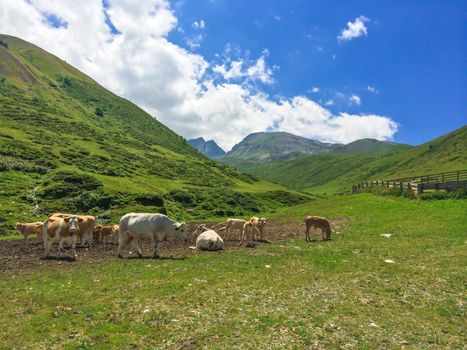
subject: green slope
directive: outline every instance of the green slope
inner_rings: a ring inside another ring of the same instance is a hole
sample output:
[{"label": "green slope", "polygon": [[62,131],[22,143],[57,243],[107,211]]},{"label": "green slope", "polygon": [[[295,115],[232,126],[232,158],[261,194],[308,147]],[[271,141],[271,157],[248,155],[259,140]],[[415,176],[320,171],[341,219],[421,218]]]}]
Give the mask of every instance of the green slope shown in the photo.
[{"label": "green slope", "polygon": [[337,148],[334,152],[341,153],[355,153],[373,155],[393,153],[402,151],[412,147],[412,146],[404,144],[394,143],[396,142],[381,141],[374,139],[360,139]]},{"label": "green slope", "polygon": [[[184,139],[160,123],[134,104],[110,92],[85,75],[63,61],[34,45],[8,35],[0,35],[0,39],[8,44],[8,48],[0,45],[0,184],[0,234],[10,230],[15,220],[26,221],[35,220],[52,211],[88,212],[99,215],[103,220],[115,222],[121,214],[130,211],[165,211],[181,219],[231,215],[248,215],[254,212],[269,210],[294,201],[298,202],[308,199],[297,193],[287,192],[283,187],[258,180],[235,169],[213,162],[188,145]],[[36,199],[39,207],[33,212]]]},{"label": "green slope", "polygon": [[388,179],[442,172],[467,168],[467,127],[465,126],[459,129],[432,141],[419,146],[406,149],[395,153],[379,155],[355,154],[325,154],[308,156],[286,161],[272,162],[260,164],[242,164],[240,168],[256,176],[293,187],[297,189],[312,191],[341,191],[349,188],[352,184],[363,181]]}]

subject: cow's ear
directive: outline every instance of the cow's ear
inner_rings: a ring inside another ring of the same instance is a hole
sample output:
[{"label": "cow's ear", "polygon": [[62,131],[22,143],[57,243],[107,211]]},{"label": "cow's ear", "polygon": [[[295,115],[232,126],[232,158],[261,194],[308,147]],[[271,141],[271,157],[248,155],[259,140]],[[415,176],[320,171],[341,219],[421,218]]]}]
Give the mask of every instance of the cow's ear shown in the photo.
[{"label": "cow's ear", "polygon": [[85,220],[82,218],[78,218],[79,223],[80,222],[83,222]]},{"label": "cow's ear", "polygon": [[57,220],[53,218],[48,218],[47,222],[48,221],[49,222],[53,222]]},{"label": "cow's ear", "polygon": [[177,231],[181,228],[178,226],[176,226],[175,229]]},{"label": "cow's ear", "polygon": [[70,218],[71,217],[67,217],[63,219],[65,220],[64,221],[67,223],[69,222]]}]

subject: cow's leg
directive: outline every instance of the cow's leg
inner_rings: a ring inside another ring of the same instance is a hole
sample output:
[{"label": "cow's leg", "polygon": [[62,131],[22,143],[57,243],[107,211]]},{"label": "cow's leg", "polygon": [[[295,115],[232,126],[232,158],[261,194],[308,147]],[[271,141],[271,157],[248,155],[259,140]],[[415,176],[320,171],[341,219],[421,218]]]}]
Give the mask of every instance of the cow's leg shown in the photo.
[{"label": "cow's leg", "polygon": [[64,241],[64,239],[62,238],[60,238],[58,248],[58,252],[57,257],[60,257],[61,255],[61,251],[63,247]]},{"label": "cow's leg", "polygon": [[48,258],[50,253],[51,246],[50,242],[50,238],[48,239],[44,239],[45,258]]},{"label": "cow's leg", "polygon": [[77,257],[76,250],[77,236],[75,235],[73,235],[71,243],[72,257],[73,259]]},{"label": "cow's leg", "polygon": [[123,244],[125,240],[125,233],[121,232],[119,233],[118,244],[117,253],[117,257],[122,258],[121,251]]},{"label": "cow's leg", "polygon": [[154,232],[151,236],[151,241],[153,249],[152,256],[154,258],[160,258],[160,257],[157,253],[157,238],[155,233]]},{"label": "cow's leg", "polygon": [[137,253],[138,257],[142,257],[142,253],[138,243],[138,239],[135,235],[132,240],[133,250]]}]

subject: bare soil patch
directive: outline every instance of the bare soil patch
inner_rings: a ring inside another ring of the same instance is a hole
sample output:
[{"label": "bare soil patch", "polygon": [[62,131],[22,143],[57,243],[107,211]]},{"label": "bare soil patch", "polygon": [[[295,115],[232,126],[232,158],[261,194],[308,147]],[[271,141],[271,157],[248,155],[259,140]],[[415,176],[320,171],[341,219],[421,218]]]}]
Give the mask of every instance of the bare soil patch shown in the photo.
[{"label": "bare soil patch", "polygon": [[[69,256],[70,252],[67,248],[63,253],[61,258],[43,259],[44,251],[43,244],[33,239],[25,241],[21,239],[0,240],[0,274],[31,273],[38,269],[42,269],[51,266],[74,264],[72,265],[91,264],[107,261],[117,260],[116,253],[117,245],[110,243],[105,244],[101,242],[96,243],[90,248],[77,246],[77,259],[71,259]],[[301,237],[304,235],[304,224],[300,221],[294,221],[286,222],[272,219],[268,223],[265,229],[265,242],[256,242],[254,245],[272,243],[294,238]],[[184,243],[179,241],[172,241],[159,243],[158,251],[163,259],[179,259],[187,257],[191,252],[188,247],[195,244],[196,237],[190,235],[188,243]],[[240,236],[225,240],[224,251],[243,249],[254,249],[254,247],[238,247]],[[140,241],[140,246],[144,255],[150,256],[151,252],[150,240]],[[125,244],[123,252],[125,257],[131,259],[136,257],[135,253],[129,254],[132,249],[130,244]],[[194,232],[196,225],[202,222],[189,224],[189,232]],[[203,222],[209,227],[216,225],[215,229],[220,227],[212,222]],[[55,244],[51,254],[56,254],[57,247]],[[218,231],[224,238],[224,231]],[[208,255],[213,252],[204,252]]]}]

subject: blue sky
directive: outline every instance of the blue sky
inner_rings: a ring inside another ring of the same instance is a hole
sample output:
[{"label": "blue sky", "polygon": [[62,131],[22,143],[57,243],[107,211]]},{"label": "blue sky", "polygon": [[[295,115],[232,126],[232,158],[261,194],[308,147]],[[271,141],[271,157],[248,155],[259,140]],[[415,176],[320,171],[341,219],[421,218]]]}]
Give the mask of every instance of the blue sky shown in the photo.
[{"label": "blue sky", "polygon": [[90,76],[106,88],[138,105],[160,121],[187,139],[202,136],[207,140],[213,139],[227,151],[250,133],[262,131],[283,131],[326,142],[346,143],[362,138],[373,138],[420,145],[466,124],[466,28],[467,1],[407,1],[215,0],[82,0],[78,1],[0,0],[0,32],[17,36],[33,43],[58,56]]},{"label": "blue sky", "polygon": [[[286,96],[305,95],[325,103],[331,100],[335,103],[326,107],[333,112],[366,113],[375,113],[388,116],[400,124],[398,131],[394,136],[394,141],[412,144],[423,143],[464,125],[467,121],[466,94],[466,1],[458,1],[256,1],[199,0],[171,2],[184,33],[173,30],[168,37],[181,46],[187,47],[186,38],[199,32],[191,24],[204,20],[203,39],[199,47],[194,50],[209,60],[215,60],[217,54],[221,53],[228,43],[252,57],[258,57],[266,48],[269,52],[266,61],[269,66],[279,66],[274,71],[274,84],[265,84],[260,88],[272,95]],[[352,22],[360,16],[366,17],[367,34],[344,42],[337,40],[338,35],[346,28],[347,22]],[[362,105],[349,104],[348,97],[354,95],[360,97]],[[311,92],[313,87],[319,88],[319,92]]]}]

